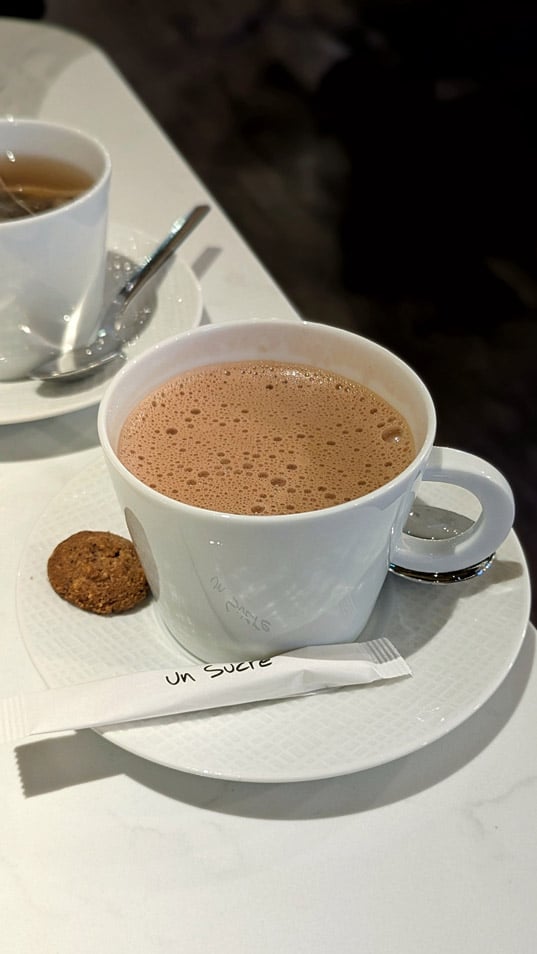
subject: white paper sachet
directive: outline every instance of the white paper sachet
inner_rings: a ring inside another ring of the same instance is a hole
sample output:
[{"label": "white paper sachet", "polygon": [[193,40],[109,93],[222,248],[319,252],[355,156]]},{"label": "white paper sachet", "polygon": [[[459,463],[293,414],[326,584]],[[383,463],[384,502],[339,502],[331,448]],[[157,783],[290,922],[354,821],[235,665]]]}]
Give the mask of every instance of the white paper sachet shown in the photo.
[{"label": "white paper sachet", "polygon": [[310,647],[255,661],[228,663],[208,663],[175,670],[137,672],[93,682],[22,694],[0,700],[0,742],[12,742],[28,736],[125,723],[214,708],[302,695],[335,688],[369,683],[411,675],[411,669],[388,639],[383,637],[369,642]]}]

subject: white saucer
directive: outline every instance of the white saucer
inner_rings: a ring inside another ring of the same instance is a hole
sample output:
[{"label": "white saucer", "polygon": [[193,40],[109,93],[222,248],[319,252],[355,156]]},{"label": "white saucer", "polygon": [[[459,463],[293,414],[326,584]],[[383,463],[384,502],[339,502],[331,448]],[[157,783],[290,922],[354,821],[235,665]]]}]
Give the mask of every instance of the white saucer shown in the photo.
[{"label": "white saucer", "polygon": [[[141,291],[131,306],[146,324],[137,337],[126,345],[124,350],[127,357],[136,355],[152,344],[175,333],[188,330],[200,323],[202,312],[202,296],[200,287],[191,269],[176,254],[168,266],[150,287]],[[0,382],[0,425],[34,421],[83,409],[99,402],[109,380],[122,364],[114,362],[112,366],[78,382],[44,383],[27,379],[13,382]],[[126,279],[133,265],[140,265],[146,256],[154,250],[159,241],[137,230],[111,223],[109,229],[109,244],[105,298],[109,301]]]},{"label": "white saucer", "polygon": [[[124,749],[155,762],[194,774],[254,782],[287,782],[343,775],[388,762],[436,741],[475,712],[494,692],[513,664],[523,640],[529,616],[530,586],[524,557],[514,532],[510,534],[489,571],[478,579],[448,586],[430,586],[389,577],[363,638],[388,635],[413,669],[413,678],[280,701],[254,704],[106,728],[101,735]],[[151,668],[175,668],[192,659],[158,623],[151,603],[132,613],[106,619],[79,610],[62,601],[49,587],[45,565],[54,546],[68,535],[82,529],[110,530],[127,535],[99,450],[95,461],[65,487],[40,519],[29,540],[20,566],[17,590],[19,623],[29,654],[47,686],[58,687]],[[445,495],[433,484],[427,484],[429,503],[446,503]],[[450,510],[459,491],[451,488]]]}]

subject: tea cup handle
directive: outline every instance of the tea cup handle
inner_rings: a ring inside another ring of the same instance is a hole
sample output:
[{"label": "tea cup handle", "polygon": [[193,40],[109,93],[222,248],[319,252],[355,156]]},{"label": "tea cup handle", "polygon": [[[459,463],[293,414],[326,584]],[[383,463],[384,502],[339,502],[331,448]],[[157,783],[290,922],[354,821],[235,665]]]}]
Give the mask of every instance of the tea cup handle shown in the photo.
[{"label": "tea cup handle", "polygon": [[463,451],[434,446],[422,476],[422,480],[453,484],[465,489],[475,496],[481,505],[481,512],[477,520],[459,534],[445,539],[423,539],[403,532],[392,545],[390,556],[390,569],[400,575],[431,582],[449,582],[461,580],[478,574],[488,567],[497,549],[504,541],[512,528],[515,508],[511,488],[501,473],[485,460]]}]

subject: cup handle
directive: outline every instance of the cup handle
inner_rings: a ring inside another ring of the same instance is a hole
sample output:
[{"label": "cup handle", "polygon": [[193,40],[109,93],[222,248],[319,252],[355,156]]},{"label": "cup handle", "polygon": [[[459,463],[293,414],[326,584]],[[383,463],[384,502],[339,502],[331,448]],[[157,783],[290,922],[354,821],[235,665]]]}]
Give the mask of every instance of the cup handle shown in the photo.
[{"label": "cup handle", "polygon": [[458,535],[443,539],[422,539],[403,532],[392,545],[390,556],[390,570],[406,577],[436,582],[448,582],[465,579],[478,574],[488,567],[497,549],[504,541],[512,528],[515,509],[511,488],[501,473],[483,459],[463,451],[434,446],[422,476],[422,480],[455,484],[467,490],[477,498],[481,506],[481,512],[475,523]]}]

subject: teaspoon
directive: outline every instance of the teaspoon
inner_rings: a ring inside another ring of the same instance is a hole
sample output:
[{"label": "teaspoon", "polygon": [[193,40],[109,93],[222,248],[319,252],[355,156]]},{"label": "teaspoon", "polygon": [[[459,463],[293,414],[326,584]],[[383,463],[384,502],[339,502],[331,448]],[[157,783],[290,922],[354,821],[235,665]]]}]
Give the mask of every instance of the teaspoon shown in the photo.
[{"label": "teaspoon", "polygon": [[117,293],[104,312],[101,326],[94,340],[88,344],[57,355],[40,364],[29,373],[30,378],[45,381],[75,380],[95,371],[121,354],[124,345],[132,335],[133,329],[128,321],[123,323],[119,320],[127,306],[146,283],[160,268],[207,214],[210,206],[198,205],[188,215],[175,221],[166,237],[157,247],[144,263],[128,280]]}]

